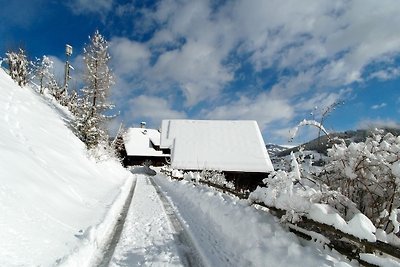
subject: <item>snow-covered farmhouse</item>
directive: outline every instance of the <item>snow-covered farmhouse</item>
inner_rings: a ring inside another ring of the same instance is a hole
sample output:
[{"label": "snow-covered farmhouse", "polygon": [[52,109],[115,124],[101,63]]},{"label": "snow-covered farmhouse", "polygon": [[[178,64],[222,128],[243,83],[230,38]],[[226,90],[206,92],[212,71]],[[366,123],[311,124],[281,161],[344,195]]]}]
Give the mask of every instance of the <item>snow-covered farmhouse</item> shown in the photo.
[{"label": "snow-covered farmhouse", "polygon": [[194,171],[211,170],[222,171],[228,179],[234,180],[236,184],[245,186],[249,183],[254,185],[259,182],[274,170],[258,125],[256,121],[238,121],[216,120],[162,120],[160,149],[170,152],[171,157],[170,162],[172,168],[186,171]]},{"label": "snow-covered farmhouse", "polygon": [[125,148],[125,155],[123,161],[124,166],[142,165],[146,162],[150,163],[154,166],[159,166],[165,164],[170,155],[164,153],[160,149],[160,133],[158,130],[145,128],[145,124],[143,122],[141,128],[129,128],[123,136],[123,141]]}]

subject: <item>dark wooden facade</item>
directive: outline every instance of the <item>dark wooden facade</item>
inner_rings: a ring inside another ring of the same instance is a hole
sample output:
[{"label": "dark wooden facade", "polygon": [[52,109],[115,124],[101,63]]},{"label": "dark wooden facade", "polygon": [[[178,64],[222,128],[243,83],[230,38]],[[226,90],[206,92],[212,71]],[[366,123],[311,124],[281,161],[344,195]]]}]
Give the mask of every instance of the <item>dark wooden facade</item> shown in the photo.
[{"label": "dark wooden facade", "polygon": [[241,190],[247,190],[254,191],[257,187],[258,186],[265,186],[262,180],[268,177],[269,173],[253,172],[236,172],[226,171],[224,172],[223,172],[227,181],[232,181],[234,184],[236,189]]},{"label": "dark wooden facade", "polygon": [[163,156],[164,157],[148,156],[132,156],[126,155],[122,162],[124,167],[142,165],[161,166],[162,166],[166,165],[169,159],[169,157]]}]

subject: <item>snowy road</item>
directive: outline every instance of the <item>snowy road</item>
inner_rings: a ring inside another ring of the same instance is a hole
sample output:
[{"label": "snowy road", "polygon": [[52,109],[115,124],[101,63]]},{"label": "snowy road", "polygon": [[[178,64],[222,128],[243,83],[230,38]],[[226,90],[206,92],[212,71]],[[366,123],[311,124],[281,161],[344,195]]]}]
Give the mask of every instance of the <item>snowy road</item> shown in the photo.
[{"label": "snowy road", "polygon": [[180,250],[181,259],[185,266],[198,267],[204,266],[204,261],[203,257],[200,253],[190,233],[186,227],[185,227],[181,217],[177,214],[174,206],[170,202],[162,191],[160,187],[151,178],[151,181],[157,192],[158,196],[159,196],[171,224],[176,233],[175,240]]},{"label": "snowy road", "polygon": [[109,265],[113,267],[142,266],[312,266],[350,266],[338,257],[327,255],[326,251],[320,250],[314,247],[302,246],[294,235],[283,229],[271,215],[256,210],[242,201],[235,199],[202,186],[195,186],[191,183],[172,181],[161,174],[151,178],[143,174],[136,174],[136,187],[121,236]]},{"label": "snowy road", "polygon": [[184,244],[180,238],[180,230],[176,231],[176,227],[179,227],[179,223],[173,223],[173,213],[170,209],[166,211],[167,204],[162,202],[155,188],[151,182],[149,176],[138,174],[135,191],[132,201],[119,242],[116,247],[114,254],[109,266],[117,267],[118,266],[188,266],[187,254],[190,249]]}]

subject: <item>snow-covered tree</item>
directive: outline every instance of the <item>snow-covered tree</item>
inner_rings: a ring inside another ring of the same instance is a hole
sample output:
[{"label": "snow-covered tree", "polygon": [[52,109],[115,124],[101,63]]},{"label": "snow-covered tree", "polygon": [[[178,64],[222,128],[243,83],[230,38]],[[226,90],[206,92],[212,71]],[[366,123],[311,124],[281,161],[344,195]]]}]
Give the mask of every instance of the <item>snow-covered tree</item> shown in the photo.
[{"label": "snow-covered tree", "polygon": [[55,77],[53,71],[53,62],[49,57],[45,56],[44,55],[41,59],[37,59],[35,63],[33,63],[34,69],[34,76],[37,80],[39,82],[38,86],[41,94],[45,88],[49,88],[50,85],[56,84],[55,79]]},{"label": "snow-covered tree", "polygon": [[108,44],[104,37],[97,31],[90,38],[90,42],[84,49],[84,68],[85,66],[84,81],[85,85],[82,90],[83,98],[80,104],[80,110],[76,117],[76,128],[82,140],[89,148],[93,148],[101,142],[99,141],[108,141],[108,136],[105,124],[108,118],[107,114],[114,106],[108,102],[108,98],[113,81],[113,76],[108,66],[110,58],[108,51]]},{"label": "snow-covered tree", "polygon": [[20,87],[21,85],[21,87],[26,85],[28,81],[28,69],[29,63],[26,56],[25,51],[22,49],[20,47],[18,52],[10,51],[6,53],[7,61],[9,69],[9,73],[12,79],[17,82]]},{"label": "snow-covered tree", "polygon": [[120,159],[121,162],[123,162],[126,157],[127,156],[123,138],[127,131],[124,125],[121,123],[117,133],[111,145],[115,151],[116,156]]},{"label": "snow-covered tree", "polygon": [[79,104],[79,96],[77,91],[76,90],[72,90],[68,97],[67,106],[70,112],[74,115],[78,114]]}]

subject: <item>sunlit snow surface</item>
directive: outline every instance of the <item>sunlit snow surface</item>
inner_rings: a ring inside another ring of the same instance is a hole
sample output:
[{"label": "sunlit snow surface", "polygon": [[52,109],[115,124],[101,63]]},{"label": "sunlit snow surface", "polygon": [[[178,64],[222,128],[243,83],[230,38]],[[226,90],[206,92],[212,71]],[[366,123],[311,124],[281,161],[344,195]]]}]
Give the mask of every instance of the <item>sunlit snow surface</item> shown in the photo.
[{"label": "sunlit snow surface", "polygon": [[87,227],[95,227],[103,221],[112,204],[120,193],[121,187],[131,175],[114,162],[108,161],[96,164],[95,160],[89,160],[84,146],[66,126],[54,107],[50,107],[44,98],[28,87],[22,88],[17,86],[4,71],[0,69],[0,236],[0,266],[49,266],[64,260],[87,240]]},{"label": "sunlit snow surface", "polygon": [[206,266],[287,266],[351,266],[339,259],[326,255],[327,251],[319,250],[313,247],[305,247],[301,245],[295,235],[284,230],[273,216],[265,212],[258,211],[245,202],[230,197],[203,186],[195,186],[188,182],[169,181],[166,177],[159,175],[154,178],[167,196],[173,203],[198,247],[200,254],[204,256]]},{"label": "sunlit snow surface", "polygon": [[147,176],[138,173],[137,177],[135,191],[120,240],[116,248],[113,259],[111,261],[110,267],[125,266],[183,266],[180,260],[178,250],[177,243],[174,237],[175,233],[171,226],[160,199],[157,194],[155,189]]}]

